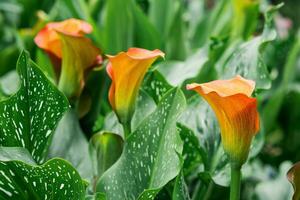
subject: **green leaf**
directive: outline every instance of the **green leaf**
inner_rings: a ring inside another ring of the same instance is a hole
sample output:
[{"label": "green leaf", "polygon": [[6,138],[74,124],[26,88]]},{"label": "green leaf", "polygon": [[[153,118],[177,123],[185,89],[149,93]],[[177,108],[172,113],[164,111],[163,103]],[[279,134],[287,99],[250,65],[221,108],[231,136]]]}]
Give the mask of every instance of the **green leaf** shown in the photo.
[{"label": "green leaf", "polygon": [[135,46],[140,47],[147,49],[161,49],[161,39],[160,35],[157,30],[149,20],[138,5],[134,2],[136,1],[131,1],[131,8],[133,16],[134,24],[134,42]]},{"label": "green leaf", "polygon": [[110,168],[117,160],[120,156],[122,152],[123,146],[123,141],[122,137],[116,134],[108,132],[101,132],[94,135],[93,136],[90,141],[89,150],[90,155],[93,163],[93,177],[94,181],[93,190],[95,191],[98,180],[106,170]]},{"label": "green leaf", "polygon": [[65,159],[72,163],[72,164],[76,169],[82,177],[90,181],[92,177],[92,162],[89,156],[89,149],[88,142],[85,136],[80,127],[77,116],[76,112],[74,110],[70,109],[64,116],[56,128],[52,143],[51,143],[48,158],[60,157]]},{"label": "green leaf", "polygon": [[101,193],[97,193],[93,195],[89,195],[85,197],[85,200],[106,200],[105,194]]},{"label": "green leaf", "polygon": [[132,130],[135,130],[144,119],[155,110],[156,106],[156,105],[153,99],[142,89],[140,89],[138,97],[136,103],[136,109],[135,111],[131,122],[131,126]]},{"label": "green leaf", "polygon": [[279,113],[284,98],[288,91],[288,87],[290,83],[294,80],[295,76],[295,71],[297,66],[297,62],[299,58],[300,52],[300,30],[299,30],[292,47],[291,48],[288,54],[288,56],[286,62],[284,66],[283,77],[279,86],[274,93],[273,91],[271,95],[271,96],[266,106],[264,107],[263,112],[263,117],[265,124],[266,128],[266,132],[270,132],[270,131],[273,127],[275,123],[274,123]]},{"label": "green leaf", "polygon": [[280,7],[272,7],[265,13],[265,17],[266,21],[264,30],[262,34],[248,41],[235,46],[236,44],[233,43],[234,48],[229,48],[228,47],[229,51],[233,50],[230,55],[226,58],[225,62],[220,64],[217,70],[223,79],[230,78],[238,74],[248,79],[254,80],[256,83],[256,89],[269,89],[271,86],[271,81],[269,73],[266,65],[263,59],[262,55],[263,47],[268,43],[275,40],[277,34],[275,30],[272,25],[272,14]]},{"label": "green leaf", "polygon": [[62,199],[60,200],[69,199],[84,199],[85,189],[85,184],[79,175],[69,163],[61,159],[51,159],[39,167],[31,162],[29,164],[19,161],[13,160],[21,155],[24,157],[23,160],[30,160],[30,154],[20,150],[21,149],[6,149],[5,151],[1,151],[0,156],[1,159],[7,156],[5,154],[10,154],[11,160],[3,159],[0,163],[0,199],[13,200],[17,199],[21,200],[36,199]]},{"label": "green leaf", "polygon": [[190,79],[196,77],[204,65],[208,60],[208,55],[207,50],[204,48],[199,50],[184,61],[167,61],[159,64],[157,68],[158,68],[158,70],[172,86],[179,86],[183,83],[188,79]]},{"label": "green leaf", "polygon": [[180,7],[181,0],[163,0],[165,1],[157,0],[150,0],[149,3],[150,3],[149,10],[149,17],[151,22],[152,22],[163,38],[167,37],[170,31],[172,25],[175,20],[176,14],[178,11]]},{"label": "green leaf", "polygon": [[200,145],[198,139],[195,135],[193,131],[185,126],[179,123],[177,123],[177,127],[180,134],[181,138],[184,143],[183,149],[183,153],[182,153],[184,160],[183,170],[184,174],[188,174],[195,171],[202,164],[202,160],[205,160],[206,163],[206,156],[205,152]]},{"label": "green leaf", "polygon": [[103,34],[103,49],[106,53],[111,54],[115,54],[121,51],[125,51],[126,50],[133,45],[133,39],[134,27],[133,14],[130,8],[131,0],[110,0],[106,1],[106,5],[104,17],[104,22],[103,29],[105,30]]},{"label": "green leaf", "polygon": [[0,87],[4,96],[7,97],[8,97],[13,94],[18,90],[18,85],[19,87],[20,81],[18,75],[16,71],[10,71],[0,78]]},{"label": "green leaf", "polygon": [[185,99],[183,94],[178,88],[174,88],[165,95],[160,102],[156,110],[142,122],[140,126],[128,137],[124,147],[123,153],[118,161],[107,171],[102,176],[97,187],[97,191],[106,193],[107,199],[119,200],[128,199],[153,199],[160,189],[176,176],[178,175],[182,164],[179,155],[182,151],[182,142],[178,133],[176,135],[176,120],[185,107]]},{"label": "green leaf", "polygon": [[175,183],[174,189],[173,191],[172,200],[190,200],[190,196],[189,195],[187,186],[184,179],[183,173],[181,172],[177,177]]},{"label": "green leaf", "polygon": [[172,88],[172,87],[166,80],[162,74],[156,70],[155,70],[148,73],[143,83],[142,87],[145,92],[147,92],[148,95],[152,97],[156,104],[159,103],[159,102],[166,92]]},{"label": "green leaf", "polygon": [[35,160],[39,163],[43,162],[47,154],[54,129],[66,110],[68,109],[69,105],[67,100],[63,94],[50,82],[36,65],[29,59],[29,55],[24,50],[20,56],[17,63],[17,71],[20,77],[20,88],[18,92],[6,100],[1,102],[0,103],[0,125],[2,128],[0,131],[0,145],[5,146],[15,146],[27,148]]},{"label": "green leaf", "polygon": [[0,160],[3,161],[7,161],[16,160],[24,162],[28,164],[32,164],[32,165],[36,164],[34,160],[32,158],[30,154],[27,149],[26,149],[22,147],[0,147]]}]

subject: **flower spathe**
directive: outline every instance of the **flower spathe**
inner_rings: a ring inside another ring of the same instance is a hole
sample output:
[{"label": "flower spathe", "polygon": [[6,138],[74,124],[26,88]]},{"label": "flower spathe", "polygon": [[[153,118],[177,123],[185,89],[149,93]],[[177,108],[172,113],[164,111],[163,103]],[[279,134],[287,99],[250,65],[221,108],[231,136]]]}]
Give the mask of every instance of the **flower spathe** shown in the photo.
[{"label": "flower spathe", "polygon": [[145,75],[148,69],[152,64],[158,57],[164,57],[164,53],[157,49],[152,51],[147,50],[139,48],[131,48],[126,52],[121,52],[115,56],[108,56],[109,62],[107,69],[108,74],[112,81],[109,91],[109,101],[112,107],[116,113],[120,122],[124,124],[125,123],[130,123],[132,116],[134,112],[135,102],[140,86]]},{"label": "flower spathe", "polygon": [[59,89],[64,92],[67,97],[71,98],[79,96],[84,85],[84,75],[87,70],[94,66],[99,65],[102,61],[99,49],[93,45],[91,40],[84,35],[92,32],[92,26],[86,22],[76,19],[67,19],[66,21],[49,23],[38,33],[34,40],[37,46],[41,48],[47,52],[53,64],[58,72],[59,78]]},{"label": "flower spathe", "polygon": [[297,162],[297,163],[293,165],[291,169],[288,171],[287,176],[287,177],[289,181],[293,186],[294,190],[293,200],[299,200],[300,198],[300,162]]},{"label": "flower spathe", "polygon": [[55,22],[49,23],[38,33],[34,39],[34,40],[37,45],[37,46],[54,55],[58,58],[62,58],[62,46],[60,38],[58,32],[60,32],[66,35],[76,36],[79,37],[83,37],[84,35],[92,32],[92,26],[86,22],[81,20],[75,19],[71,18],[73,19],[68,19],[61,22]]},{"label": "flower spathe", "polygon": [[256,99],[251,97],[251,95],[255,87],[255,82],[245,79],[240,76],[236,76],[235,78],[227,80],[218,80],[206,83],[200,84],[195,83],[187,85],[187,90],[194,90],[197,92],[207,101],[214,111],[219,123],[221,131],[221,137],[224,150],[229,156],[231,161],[240,166],[245,162],[248,156],[251,142],[253,137],[259,130],[259,116],[257,110],[257,103]]}]

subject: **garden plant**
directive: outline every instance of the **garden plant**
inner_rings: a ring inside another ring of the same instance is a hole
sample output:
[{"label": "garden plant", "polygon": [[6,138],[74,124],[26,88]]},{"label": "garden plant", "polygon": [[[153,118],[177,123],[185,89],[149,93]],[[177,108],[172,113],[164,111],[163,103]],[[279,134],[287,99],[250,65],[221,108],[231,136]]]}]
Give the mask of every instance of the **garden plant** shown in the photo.
[{"label": "garden plant", "polygon": [[62,0],[0,0],[0,200],[300,200],[300,8],[300,2],[288,0]]}]

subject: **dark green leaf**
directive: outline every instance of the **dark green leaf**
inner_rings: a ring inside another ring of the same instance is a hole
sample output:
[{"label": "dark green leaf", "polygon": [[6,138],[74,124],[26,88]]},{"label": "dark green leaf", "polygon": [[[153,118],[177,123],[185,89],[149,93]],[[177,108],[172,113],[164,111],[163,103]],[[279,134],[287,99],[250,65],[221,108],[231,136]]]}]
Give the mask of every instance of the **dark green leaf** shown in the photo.
[{"label": "dark green leaf", "polygon": [[181,172],[177,177],[175,181],[175,184],[172,197],[172,200],[190,200],[190,196],[189,195],[187,186],[184,179],[183,173]]},{"label": "dark green leaf", "polygon": [[173,87],[164,79],[166,78],[156,70],[155,70],[148,73],[144,81],[142,86],[143,90],[147,92],[149,96],[151,96],[155,102],[156,103],[158,103],[167,91]]},{"label": "dark green leaf", "polygon": [[19,91],[8,99],[4,101],[0,102],[0,124],[2,128],[0,131],[0,144],[3,146],[18,146],[27,148],[34,158],[38,163],[43,162],[47,154],[54,128],[69,106],[68,102],[64,95],[50,82],[47,79],[38,67],[31,61],[30,61],[28,53],[23,51],[20,56],[17,63],[17,71],[20,77],[21,83]]},{"label": "dark green leaf", "polygon": [[182,140],[184,143],[183,149],[183,153],[182,153],[184,161],[183,170],[184,174],[188,174],[195,171],[202,163],[202,159],[207,160],[206,155],[204,151],[200,145],[198,139],[194,134],[194,132],[185,126],[179,123],[178,122],[177,127],[179,132]]},{"label": "dark green leaf", "polygon": [[72,199],[84,199],[85,189],[85,184],[82,180],[79,175],[69,163],[61,159],[53,159],[40,166],[32,165],[19,161],[0,161],[0,199],[12,200],[45,199],[58,199],[63,200]]}]

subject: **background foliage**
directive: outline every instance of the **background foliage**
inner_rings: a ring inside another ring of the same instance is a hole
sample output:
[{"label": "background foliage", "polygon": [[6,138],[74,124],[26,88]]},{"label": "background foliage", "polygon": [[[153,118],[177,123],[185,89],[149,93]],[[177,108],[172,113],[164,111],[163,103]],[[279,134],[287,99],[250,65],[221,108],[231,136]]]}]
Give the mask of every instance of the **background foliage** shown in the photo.
[{"label": "background foliage", "polygon": [[[55,109],[67,110],[64,97],[54,88],[53,73],[49,59],[33,42],[33,38],[46,23],[52,21],[59,21],[69,18],[80,18],[92,24],[94,30],[90,37],[103,54],[115,54],[134,46],[149,49],[159,48],[166,53],[166,58],[155,63],[146,76],[140,91],[132,124],[133,133],[127,141],[122,140],[123,131],[108,103],[107,96],[110,81],[104,69],[93,70],[87,76],[87,81],[77,108],[67,111],[59,123],[53,135],[52,143],[47,143],[44,153],[39,148],[39,155],[51,159],[36,169],[36,165],[45,160],[37,157],[30,158],[30,154],[23,149],[2,149],[0,155],[0,167],[3,173],[10,173],[9,179],[15,183],[14,187],[26,192],[22,196],[40,198],[43,193],[34,189],[37,183],[29,186],[17,182],[13,174],[17,174],[22,177],[33,171],[43,180],[49,178],[47,170],[50,165],[63,166],[63,170],[58,169],[59,177],[63,177],[75,168],[78,172],[72,174],[72,182],[78,181],[72,186],[76,192],[74,198],[104,199],[102,192],[108,193],[107,199],[116,199],[118,195],[112,187],[110,176],[114,176],[131,196],[127,199],[190,199],[223,199],[228,196],[229,166],[220,145],[219,129],[214,116],[207,104],[192,93],[185,90],[186,83],[228,78],[239,74],[256,81],[257,85],[255,95],[259,101],[259,110],[261,117],[261,130],[253,142],[249,160],[243,169],[242,199],[271,199],[276,200],[291,199],[292,189],[284,176],[292,164],[300,160],[300,70],[300,2],[291,0],[276,1],[254,1],[241,10],[241,1],[212,0],[43,0],[1,0],[0,8],[0,107],[10,104],[12,94],[19,95],[24,88],[19,88],[20,81],[16,69],[16,63],[21,52],[26,49],[37,66],[30,61],[28,55],[23,51],[27,63],[18,63],[34,69],[43,78],[44,83],[62,103]],[[159,166],[152,163],[135,163],[134,157],[143,161],[143,154],[133,146],[153,139],[151,134],[143,137],[139,133],[155,127],[160,129],[161,137],[154,138],[161,146],[149,150],[158,158],[166,157]],[[147,166],[161,170],[167,164],[169,170],[150,173],[150,177],[142,177],[137,188],[135,177],[130,176],[130,164],[136,176]],[[162,120],[157,113],[163,112],[165,104],[170,104],[172,108],[178,104],[181,110],[170,110]],[[162,139],[168,137],[169,131],[175,130],[180,134],[171,138],[171,144]],[[27,68],[17,67],[20,76]],[[115,165],[111,166],[120,156],[124,145],[124,153]],[[7,162],[13,170],[11,174],[6,167]],[[157,123],[164,120],[168,121],[160,127]],[[29,137],[32,131],[28,130],[25,134]],[[66,186],[53,184],[53,188]],[[177,151],[169,151],[175,145]],[[52,157],[61,157],[68,161],[57,159]],[[55,127],[48,121],[51,130]],[[45,80],[43,73],[50,79]],[[1,125],[5,119],[0,118]],[[34,150],[30,146],[29,153]],[[14,120],[20,120],[17,115]],[[102,175],[109,168],[109,172]]]}]

